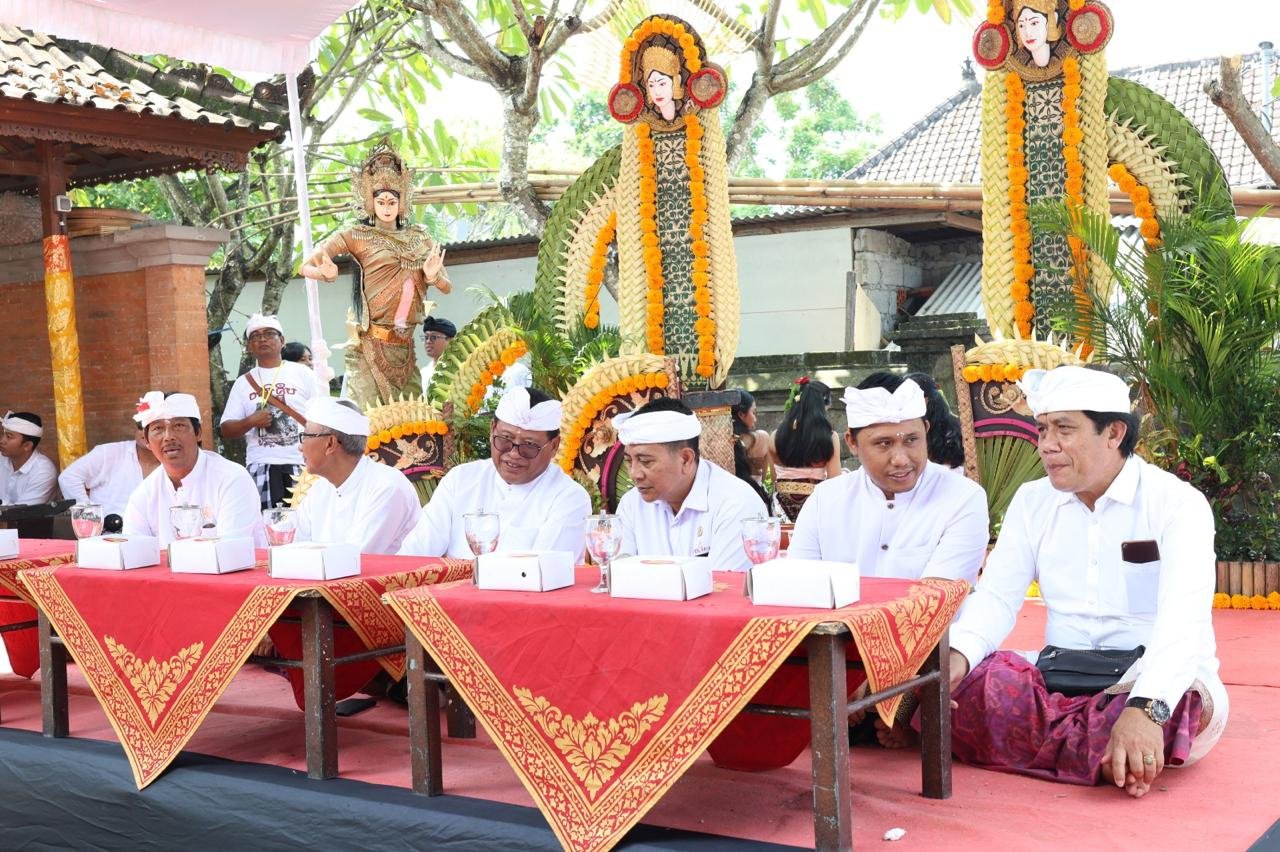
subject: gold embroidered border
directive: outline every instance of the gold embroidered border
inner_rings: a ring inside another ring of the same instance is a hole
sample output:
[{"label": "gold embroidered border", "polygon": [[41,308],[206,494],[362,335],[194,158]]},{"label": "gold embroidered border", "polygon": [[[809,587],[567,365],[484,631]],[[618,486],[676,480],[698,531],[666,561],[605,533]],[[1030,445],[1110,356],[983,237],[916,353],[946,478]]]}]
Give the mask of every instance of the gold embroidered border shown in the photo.
[{"label": "gold embroidered border", "polygon": [[748,702],[816,623],[832,620],[830,616],[751,618],[699,683],[628,765],[622,768],[600,796],[592,799],[564,760],[476,652],[425,587],[389,597],[392,605],[404,618],[480,720],[541,809],[560,841],[571,850],[609,849],[646,814]]},{"label": "gold embroidered border", "polygon": [[[446,559],[439,564],[425,565],[416,569],[380,576],[363,576],[316,586],[318,590],[369,649],[402,644],[404,625],[381,599],[386,592],[460,580],[469,580],[472,575],[472,560]],[[381,656],[376,659],[391,677],[398,680],[405,676],[405,656],[401,653]]]},{"label": "gold embroidered border", "polygon": [[25,571],[21,578],[70,650],[102,706],[125,751],[139,790],[148,785],[169,765],[193,735],[262,637],[301,589],[297,587],[260,586],[252,590],[187,680],[185,688],[180,688],[154,727],[148,723],[138,700],[56,578],[53,567]]},{"label": "gold embroidered border", "polygon": [[52,567],[73,562],[75,558],[74,549],[71,553],[32,558],[12,558],[0,561],[0,586],[10,591],[23,602],[34,606],[35,602],[18,577],[18,571],[47,567]]}]

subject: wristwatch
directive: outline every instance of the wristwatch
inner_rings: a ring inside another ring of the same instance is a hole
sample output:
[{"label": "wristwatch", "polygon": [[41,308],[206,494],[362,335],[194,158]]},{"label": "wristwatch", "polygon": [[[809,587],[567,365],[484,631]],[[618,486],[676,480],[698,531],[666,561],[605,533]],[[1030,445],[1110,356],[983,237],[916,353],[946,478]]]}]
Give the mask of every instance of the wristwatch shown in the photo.
[{"label": "wristwatch", "polygon": [[1143,710],[1154,723],[1161,726],[1165,725],[1171,718],[1171,711],[1167,703],[1160,699],[1151,699],[1140,697],[1130,697],[1125,704],[1126,708],[1137,708]]}]

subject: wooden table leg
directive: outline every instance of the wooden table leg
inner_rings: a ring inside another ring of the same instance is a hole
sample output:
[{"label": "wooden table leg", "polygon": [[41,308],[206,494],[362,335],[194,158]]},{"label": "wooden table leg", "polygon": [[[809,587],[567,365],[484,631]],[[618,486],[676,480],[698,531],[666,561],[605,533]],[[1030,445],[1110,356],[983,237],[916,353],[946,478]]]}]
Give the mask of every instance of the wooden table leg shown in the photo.
[{"label": "wooden table leg", "polygon": [[454,689],[450,686],[447,693],[448,697],[446,707],[446,724],[448,736],[452,738],[467,739],[474,739],[476,735],[476,720],[469,708]]},{"label": "wooden table leg", "polygon": [[318,596],[300,596],[295,600],[301,611],[302,669],[304,685],[304,716],[308,777],[315,779],[330,779],[338,774],[336,727],[333,610],[327,601]]},{"label": "wooden table leg", "polygon": [[806,639],[809,676],[812,750],[815,850],[851,850],[853,846],[849,779],[848,700],[845,667],[848,635],[814,634]]},{"label": "wooden table leg", "polygon": [[406,668],[411,764],[411,787],[416,794],[439,797],[443,792],[440,723],[440,684],[425,677],[428,663],[423,646],[410,629],[406,628]]},{"label": "wooden table leg", "polygon": [[38,612],[39,655],[41,678],[42,731],[44,736],[54,738],[67,737],[69,732],[68,695],[67,684],[67,650],[61,642],[54,642],[54,630],[43,610]]},{"label": "wooden table leg", "polygon": [[946,799],[952,795],[951,713],[950,706],[950,660],[949,631],[945,631],[923,667],[922,672],[940,671],[940,678],[920,689],[922,785],[922,793],[927,798]]}]

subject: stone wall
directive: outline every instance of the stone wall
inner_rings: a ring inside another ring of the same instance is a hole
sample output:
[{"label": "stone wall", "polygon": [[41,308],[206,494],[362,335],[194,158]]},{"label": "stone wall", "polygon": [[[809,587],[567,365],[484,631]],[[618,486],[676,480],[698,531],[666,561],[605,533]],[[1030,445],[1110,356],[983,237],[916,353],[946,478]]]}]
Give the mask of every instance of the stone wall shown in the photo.
[{"label": "stone wall", "polygon": [[[149,389],[194,393],[202,408],[203,446],[212,447],[204,266],[215,249],[227,240],[226,231],[158,224],[104,236],[76,238],[71,241],[87,445],[132,438],[136,400]],[[0,339],[7,343],[9,369],[0,388],[0,405],[16,410],[30,410],[43,417],[47,437],[56,434],[41,247],[39,243],[0,247]],[[55,439],[42,442],[42,449],[53,457],[58,453]]]},{"label": "stone wall", "polygon": [[[921,285],[921,270],[913,255],[913,249],[910,243],[887,232],[863,227],[854,233],[853,268],[848,279],[848,290],[851,295],[860,284],[881,315],[881,333],[887,337],[895,328],[898,306],[899,291],[914,289]],[[846,346],[852,346],[852,340],[846,340]],[[849,308],[852,313],[852,294]]]}]

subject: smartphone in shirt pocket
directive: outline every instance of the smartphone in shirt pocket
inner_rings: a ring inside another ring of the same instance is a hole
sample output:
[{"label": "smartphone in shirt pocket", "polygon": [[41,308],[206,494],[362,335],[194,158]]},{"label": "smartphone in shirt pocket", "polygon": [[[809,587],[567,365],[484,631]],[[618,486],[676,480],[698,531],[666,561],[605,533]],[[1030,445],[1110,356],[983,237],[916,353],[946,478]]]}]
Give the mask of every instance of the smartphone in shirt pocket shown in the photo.
[{"label": "smartphone in shirt pocket", "polygon": [[1152,614],[1156,611],[1157,605],[1161,559],[1158,544],[1155,540],[1137,540],[1121,542],[1121,554],[1128,608],[1132,615]]}]

